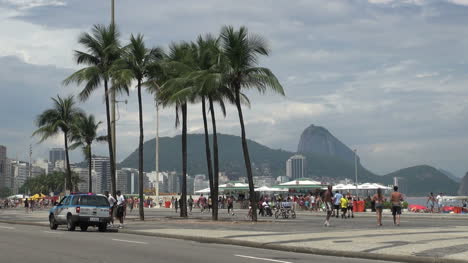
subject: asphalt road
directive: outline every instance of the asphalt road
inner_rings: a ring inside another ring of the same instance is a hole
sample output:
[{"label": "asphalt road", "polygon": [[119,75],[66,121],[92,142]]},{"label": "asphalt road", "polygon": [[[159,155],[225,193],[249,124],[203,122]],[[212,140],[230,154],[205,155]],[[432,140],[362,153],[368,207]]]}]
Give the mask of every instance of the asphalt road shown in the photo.
[{"label": "asphalt road", "polygon": [[177,262],[204,263],[208,262],[239,263],[272,262],[282,263],[317,262],[339,263],[344,262],[382,262],[369,260],[319,256],[299,253],[291,253],[234,246],[210,244],[179,240],[126,234],[113,232],[101,233],[92,228],[87,232],[69,232],[62,229],[54,231],[42,227],[22,225],[0,224],[0,262],[65,262],[69,263],[98,262],[116,263],[121,262]]}]

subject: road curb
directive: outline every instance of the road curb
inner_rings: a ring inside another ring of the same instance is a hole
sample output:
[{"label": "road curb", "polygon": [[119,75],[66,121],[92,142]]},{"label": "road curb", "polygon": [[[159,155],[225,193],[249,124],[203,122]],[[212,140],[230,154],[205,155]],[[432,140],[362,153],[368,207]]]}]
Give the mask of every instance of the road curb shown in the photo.
[{"label": "road curb", "polygon": [[[410,256],[370,253],[365,252],[347,251],[301,247],[264,243],[252,241],[248,241],[235,239],[194,236],[174,234],[147,232],[139,230],[119,229],[118,233],[146,236],[151,236],[155,237],[175,239],[207,243],[230,245],[263,249],[267,249],[288,252],[294,252],[317,255],[350,258],[355,258],[375,260],[414,263],[464,263],[468,262],[464,260],[441,258],[437,257],[428,257]],[[48,227],[47,223],[1,220],[0,223],[24,225],[31,225],[35,226]]]}]

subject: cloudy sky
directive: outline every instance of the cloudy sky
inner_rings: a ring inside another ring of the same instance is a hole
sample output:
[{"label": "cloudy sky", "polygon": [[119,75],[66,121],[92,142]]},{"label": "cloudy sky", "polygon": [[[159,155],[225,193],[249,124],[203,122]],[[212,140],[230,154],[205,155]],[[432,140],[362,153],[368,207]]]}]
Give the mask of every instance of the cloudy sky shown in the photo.
[{"label": "cloudy sky", "polygon": [[[166,47],[171,41],[192,40],[199,34],[212,33],[217,34],[223,25],[246,25],[251,32],[262,34],[268,40],[272,50],[271,56],[260,61],[262,65],[271,68],[280,80],[286,91],[285,98],[270,93],[263,97],[249,92],[253,106],[245,113],[248,137],[271,147],[295,151],[301,131],[311,124],[323,126],[350,147],[358,149],[363,164],[376,173],[383,174],[412,165],[427,164],[446,169],[460,176],[468,170],[468,51],[468,0],[296,0],[218,1],[116,0],[116,20],[122,32],[123,42],[133,33],[143,33],[149,45]],[[49,148],[62,145],[62,138],[52,139],[43,144],[36,144],[38,138],[31,138],[35,116],[51,105],[50,96],[77,94],[79,87],[62,87],[61,81],[78,68],[73,61],[73,50],[82,48],[76,43],[79,33],[90,29],[93,24],[106,24],[110,22],[110,0],[0,0],[0,126],[0,144],[7,145],[9,158],[27,159],[29,143],[33,144],[33,158],[46,157]],[[122,160],[137,147],[138,141],[136,92],[131,92],[130,96],[118,98],[129,102],[119,106],[118,136],[118,159]],[[144,100],[145,122],[145,140],[155,136],[154,105],[147,93]],[[92,98],[81,106],[101,120],[105,120],[102,91],[98,90]],[[166,108],[161,114],[161,136],[173,136],[181,132],[174,128],[174,111]],[[233,108],[229,108],[227,118],[219,120],[220,132],[239,135],[237,115]],[[189,132],[203,132],[199,104],[189,107]],[[83,159],[78,151],[72,154],[74,161]],[[102,145],[97,148],[99,154],[106,154],[106,147]]]}]

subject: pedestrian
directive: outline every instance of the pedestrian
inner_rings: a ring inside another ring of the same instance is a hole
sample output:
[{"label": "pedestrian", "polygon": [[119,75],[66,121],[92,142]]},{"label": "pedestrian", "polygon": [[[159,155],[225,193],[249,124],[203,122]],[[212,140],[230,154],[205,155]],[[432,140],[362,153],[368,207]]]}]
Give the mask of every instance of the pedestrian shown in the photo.
[{"label": "pedestrian", "polygon": [[105,195],[108,199],[109,203],[109,207],[110,211],[109,212],[111,216],[110,225],[110,226],[114,226],[114,218],[115,214],[114,214],[116,211],[115,212],[116,200],[113,196],[109,194],[109,191],[105,191]]},{"label": "pedestrian", "polygon": [[130,212],[131,214],[134,207],[134,200],[132,196],[129,200]]},{"label": "pedestrian", "polygon": [[211,212],[212,206],[212,198],[213,197],[209,196],[208,201],[208,208],[209,212]]},{"label": "pedestrian", "polygon": [[163,206],[163,200],[161,197],[159,200],[159,207],[162,208]]},{"label": "pedestrian", "polygon": [[198,203],[201,210],[201,213],[204,213],[205,208],[206,204],[206,197],[203,196],[203,194],[201,194],[198,200]]},{"label": "pedestrian", "polygon": [[330,225],[329,221],[333,211],[332,197],[333,195],[332,190],[332,186],[330,185],[328,185],[327,189],[324,194],[323,201],[325,205],[326,215],[326,220],[324,224],[324,225],[328,227]]},{"label": "pedestrian", "polygon": [[347,215],[348,213],[348,218],[354,218],[354,213],[353,209],[354,203],[354,198],[350,192],[347,193],[348,204]]},{"label": "pedestrian", "polygon": [[431,213],[434,213],[434,209],[436,201],[436,199],[433,194],[432,192],[431,192],[428,197],[427,200],[426,205],[427,203],[428,208],[429,208]]},{"label": "pedestrian", "polygon": [[192,214],[192,210],[194,201],[191,195],[190,194],[188,201],[187,200],[189,210],[189,214]]},{"label": "pedestrian", "polygon": [[29,201],[27,197],[24,202],[24,207],[27,214],[29,211]]},{"label": "pedestrian", "polygon": [[228,215],[230,215],[234,216],[235,215],[233,209],[234,198],[232,195],[228,197],[227,202],[227,207]]},{"label": "pedestrian", "polygon": [[174,198],[174,205],[175,211],[177,214],[178,211],[179,203],[177,198]]},{"label": "pedestrian", "polygon": [[338,191],[336,191],[334,197],[334,207],[336,211],[336,218],[340,217],[339,216],[340,207],[341,199],[344,196]]},{"label": "pedestrian", "polygon": [[123,228],[124,226],[124,218],[126,205],[124,196],[122,195],[120,190],[116,192],[117,196],[117,214],[116,212],[117,218],[119,219],[120,225],[119,223],[119,228]]},{"label": "pedestrian", "polygon": [[382,193],[382,189],[378,187],[377,192],[373,197],[373,201],[375,202],[375,207],[377,218],[377,226],[382,226],[382,213],[384,205],[385,199],[385,198]]},{"label": "pedestrian", "polygon": [[401,207],[401,202],[403,201],[403,197],[401,193],[399,192],[398,191],[398,186],[394,186],[394,191],[391,196],[392,208],[392,213],[393,217],[394,225],[398,226],[400,225]]},{"label": "pedestrian", "polygon": [[439,193],[436,198],[438,208],[438,212],[441,213],[442,211],[443,202],[442,193]]},{"label": "pedestrian", "polygon": [[340,200],[340,205],[342,213],[341,216],[342,219],[346,219],[346,213],[348,209],[348,199],[344,196],[342,196]]}]

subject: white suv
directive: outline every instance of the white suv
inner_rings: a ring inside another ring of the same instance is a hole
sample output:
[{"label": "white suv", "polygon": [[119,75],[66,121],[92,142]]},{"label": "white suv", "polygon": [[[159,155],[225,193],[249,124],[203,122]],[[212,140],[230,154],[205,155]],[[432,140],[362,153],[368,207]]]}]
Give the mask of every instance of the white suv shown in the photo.
[{"label": "white suv", "polygon": [[107,224],[110,222],[111,218],[108,199],[104,195],[86,194],[70,194],[64,198],[50,210],[49,216],[50,228],[53,230],[57,229],[58,225],[66,224],[69,231],[74,231],[76,226],[79,226],[82,231],[86,231],[89,226],[98,226],[99,232],[105,232],[107,228]]}]

